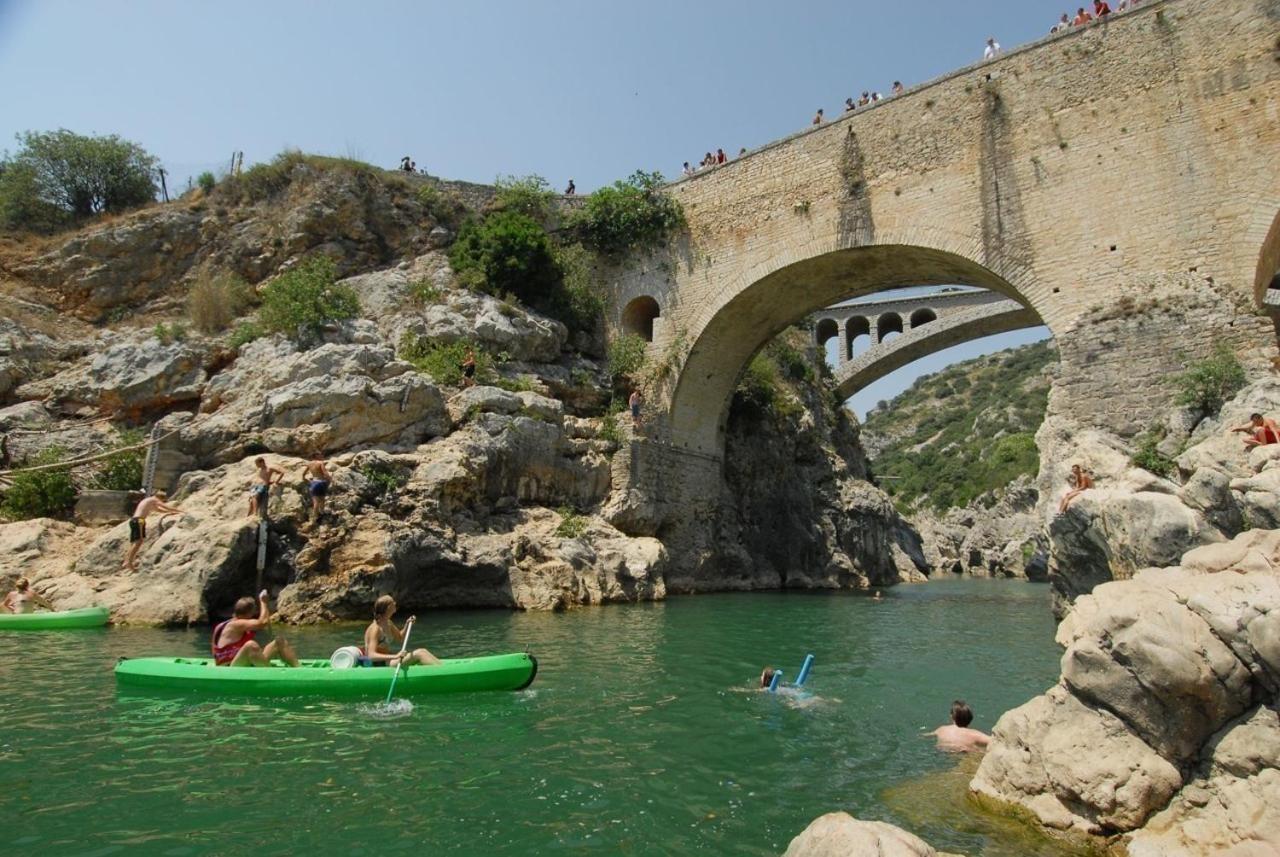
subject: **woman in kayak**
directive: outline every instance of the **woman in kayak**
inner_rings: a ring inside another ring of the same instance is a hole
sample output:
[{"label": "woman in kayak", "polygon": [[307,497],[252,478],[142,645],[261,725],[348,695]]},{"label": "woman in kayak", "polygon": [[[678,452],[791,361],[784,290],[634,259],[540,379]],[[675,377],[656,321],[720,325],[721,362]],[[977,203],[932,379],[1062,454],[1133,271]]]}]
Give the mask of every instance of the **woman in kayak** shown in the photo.
[{"label": "woman in kayak", "polygon": [[374,603],[374,621],[366,628],[360,662],[362,666],[388,665],[394,667],[416,663],[427,665],[438,664],[442,662],[425,648],[416,649],[401,656],[399,646],[405,639],[404,630],[396,625],[393,620],[397,606],[393,596],[383,594]]},{"label": "woman in kayak", "polygon": [[33,612],[38,605],[50,611],[55,611],[53,604],[33,590],[30,586],[29,580],[25,577],[19,577],[15,583],[15,589],[7,594],[0,605],[5,613],[26,614]]},{"label": "woman in kayak", "polygon": [[[268,667],[272,659],[277,657],[292,667],[299,667],[299,661],[291,645],[282,637],[278,637],[264,647],[254,640],[256,632],[268,628],[271,616],[267,599],[269,594],[264,589],[259,595],[256,603],[252,597],[242,597],[235,604],[232,618],[215,626],[211,640],[212,652],[216,666],[245,666]],[[258,609],[258,618],[253,618],[255,605]]]}]

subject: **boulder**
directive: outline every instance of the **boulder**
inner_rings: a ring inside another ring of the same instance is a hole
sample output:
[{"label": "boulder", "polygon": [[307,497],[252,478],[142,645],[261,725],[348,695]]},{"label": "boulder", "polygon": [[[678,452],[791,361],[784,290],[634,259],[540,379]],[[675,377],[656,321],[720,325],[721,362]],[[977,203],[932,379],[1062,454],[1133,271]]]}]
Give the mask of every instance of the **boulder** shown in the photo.
[{"label": "boulder", "polygon": [[857,855],[874,855],[878,857],[936,857],[940,853],[916,836],[884,822],[859,820],[844,812],[832,812],[817,818],[792,840],[783,857],[853,857]]}]

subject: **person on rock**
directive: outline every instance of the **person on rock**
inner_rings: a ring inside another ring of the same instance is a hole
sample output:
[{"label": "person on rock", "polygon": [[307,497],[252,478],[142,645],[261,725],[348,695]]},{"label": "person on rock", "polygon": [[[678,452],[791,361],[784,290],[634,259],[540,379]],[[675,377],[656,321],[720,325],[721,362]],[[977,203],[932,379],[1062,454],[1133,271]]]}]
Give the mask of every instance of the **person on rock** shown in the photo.
[{"label": "person on rock", "polygon": [[1275,421],[1270,418],[1265,418],[1259,413],[1250,414],[1250,420],[1247,424],[1230,428],[1228,432],[1240,432],[1250,435],[1243,440],[1246,450],[1259,446],[1280,443],[1280,428]]},{"label": "person on rock", "polygon": [[325,461],[317,454],[303,468],[303,477],[308,483],[308,494],[311,498],[313,522],[318,522],[324,511],[325,503],[331,483],[331,474],[327,469]]},{"label": "person on rock", "polygon": [[[382,595],[374,603],[374,619],[365,630],[360,666],[390,666],[398,668],[401,664],[408,665],[414,663],[425,665],[435,665],[442,662],[425,648],[419,648],[401,655],[398,649],[405,639],[405,630],[397,626],[393,621],[397,606],[392,595]],[[410,617],[409,623],[415,622],[416,617]]]},{"label": "person on rock", "polygon": [[1068,481],[1071,488],[1064,494],[1059,506],[1059,513],[1065,513],[1073,500],[1085,491],[1094,487],[1093,479],[1087,471],[1079,464],[1073,464]]},{"label": "person on rock", "polygon": [[258,515],[264,518],[267,516],[269,496],[271,487],[282,481],[285,475],[283,470],[268,465],[263,457],[257,457],[254,462],[256,470],[255,479],[250,491],[248,517]]},{"label": "person on rock", "polygon": [[628,404],[632,418],[633,428],[637,430],[641,427],[642,419],[643,395],[638,388],[633,390],[628,399]]},{"label": "person on rock", "polygon": [[[259,592],[257,600],[248,596],[238,599],[233,608],[233,617],[216,625],[211,636],[211,650],[216,666],[255,667],[270,667],[272,660],[277,658],[292,667],[299,667],[299,661],[293,648],[284,637],[278,636],[264,647],[254,639],[257,633],[269,627],[271,618],[267,590]],[[257,608],[257,618],[253,616]]]},{"label": "person on rock", "polygon": [[576,186],[574,180],[570,179],[566,188],[563,194],[567,196],[572,196],[576,195]]},{"label": "person on rock", "polygon": [[169,516],[182,514],[181,510],[166,503],[167,495],[165,491],[155,491],[153,495],[140,501],[129,521],[130,537],[130,544],[122,570],[137,571],[137,556],[146,537],[146,523],[148,516],[154,513],[161,513],[161,521]]},{"label": "person on rock", "polygon": [[990,736],[978,730],[969,727],[974,715],[971,709],[963,700],[954,700],[950,710],[951,723],[941,726],[929,733],[925,733],[923,737],[936,737],[938,749],[950,752],[969,752],[984,749],[989,745]]},{"label": "person on rock", "polygon": [[465,358],[461,366],[463,377],[463,387],[475,387],[476,360],[473,348],[468,348],[466,354]]},{"label": "person on rock", "polygon": [[19,577],[15,582],[13,590],[8,593],[0,604],[0,612],[19,614],[25,614],[34,612],[36,607],[42,607],[47,610],[54,612],[55,608],[51,602],[31,588],[29,580],[25,577]]}]

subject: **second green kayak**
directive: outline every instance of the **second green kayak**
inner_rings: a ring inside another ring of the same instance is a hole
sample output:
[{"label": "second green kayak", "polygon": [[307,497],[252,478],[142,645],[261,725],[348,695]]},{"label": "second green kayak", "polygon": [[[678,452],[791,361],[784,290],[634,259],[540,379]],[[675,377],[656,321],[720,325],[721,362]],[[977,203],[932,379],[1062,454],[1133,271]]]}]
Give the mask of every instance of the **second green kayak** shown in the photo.
[{"label": "second green kayak", "polygon": [[0,631],[11,630],[30,630],[35,631],[91,628],[106,625],[109,619],[109,610],[103,606],[71,610],[18,614],[0,613]]},{"label": "second green kayak", "polygon": [[[389,667],[355,667],[348,669],[332,669],[328,660],[303,660],[300,667],[216,667],[210,658],[121,658],[115,669],[117,683],[122,687],[264,697],[288,697],[305,696],[382,698],[390,687],[393,670]],[[530,653],[516,653],[470,658],[448,659],[435,666],[412,665],[401,669],[395,688],[396,696],[415,696],[482,691],[515,691],[529,686],[537,674],[537,661]]]}]

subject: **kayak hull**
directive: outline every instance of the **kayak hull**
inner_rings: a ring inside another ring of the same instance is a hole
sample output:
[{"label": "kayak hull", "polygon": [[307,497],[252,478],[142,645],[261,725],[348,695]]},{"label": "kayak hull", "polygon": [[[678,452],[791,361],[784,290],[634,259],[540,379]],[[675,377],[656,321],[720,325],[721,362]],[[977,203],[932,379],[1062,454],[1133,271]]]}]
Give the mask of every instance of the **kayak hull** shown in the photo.
[{"label": "kayak hull", "polygon": [[109,609],[104,607],[91,607],[82,609],[48,612],[39,612],[23,614],[0,614],[0,631],[20,630],[33,631],[76,629],[100,627],[106,625],[109,620]]},{"label": "kayak hull", "polygon": [[[378,699],[384,697],[391,686],[393,670],[389,667],[359,667],[337,670],[330,667],[328,660],[302,660],[298,669],[276,664],[271,667],[216,667],[210,658],[122,658],[114,669],[118,686],[126,688],[262,697],[313,697]],[[529,687],[537,673],[537,661],[531,654],[519,653],[472,658],[448,659],[435,666],[412,665],[401,669],[395,685],[395,696],[408,697],[486,691],[514,691]]]}]

